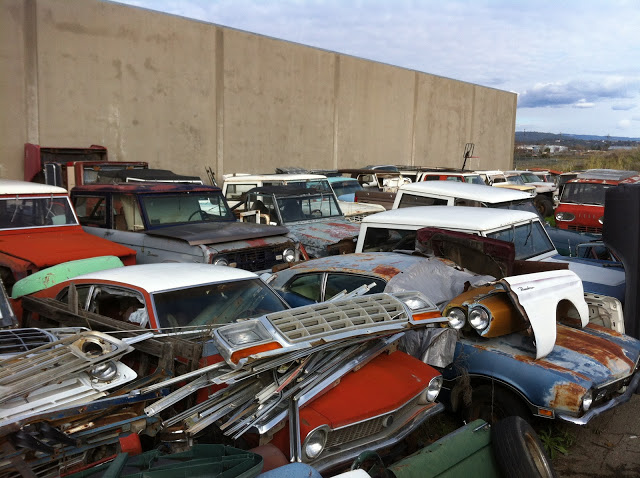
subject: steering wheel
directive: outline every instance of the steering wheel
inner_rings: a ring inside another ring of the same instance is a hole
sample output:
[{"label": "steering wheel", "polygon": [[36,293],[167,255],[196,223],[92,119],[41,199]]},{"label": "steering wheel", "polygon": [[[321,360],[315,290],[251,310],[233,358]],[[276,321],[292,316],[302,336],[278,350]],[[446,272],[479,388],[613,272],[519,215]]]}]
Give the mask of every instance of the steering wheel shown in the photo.
[{"label": "steering wheel", "polygon": [[201,221],[202,220],[206,220],[211,215],[206,212],[201,210],[196,210],[188,217],[188,221],[192,221],[191,220],[196,214],[200,214]]},{"label": "steering wheel", "polygon": [[310,212],[310,216],[313,218],[319,218],[323,217],[323,214],[321,210],[319,209],[315,209]]}]

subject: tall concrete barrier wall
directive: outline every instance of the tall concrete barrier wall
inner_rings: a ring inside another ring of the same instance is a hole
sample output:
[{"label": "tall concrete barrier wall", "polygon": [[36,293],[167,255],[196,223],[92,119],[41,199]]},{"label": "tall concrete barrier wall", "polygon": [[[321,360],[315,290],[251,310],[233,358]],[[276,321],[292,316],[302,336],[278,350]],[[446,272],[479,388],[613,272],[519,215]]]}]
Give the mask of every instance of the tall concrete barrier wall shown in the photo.
[{"label": "tall concrete barrier wall", "polygon": [[152,166],[205,177],[205,167],[211,167],[217,175],[238,172],[271,172],[280,165],[316,168],[358,167],[367,164],[410,164],[460,167],[465,143],[476,143],[471,168],[510,168],[512,164],[516,105],[516,94],[318,49],[221,26],[99,0],[1,0],[0,5],[0,69],[11,74],[0,75],[0,98],[3,108],[0,124],[0,177],[22,179],[24,142],[50,147],[87,147],[92,144],[107,146],[111,161],[148,161]]}]

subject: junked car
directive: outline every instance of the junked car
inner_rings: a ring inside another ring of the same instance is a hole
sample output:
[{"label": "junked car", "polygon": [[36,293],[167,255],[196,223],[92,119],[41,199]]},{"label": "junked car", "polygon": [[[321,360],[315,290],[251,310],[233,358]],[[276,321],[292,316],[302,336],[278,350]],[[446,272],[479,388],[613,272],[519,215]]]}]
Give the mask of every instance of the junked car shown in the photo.
[{"label": "junked car", "polygon": [[299,242],[291,235],[286,227],[275,227],[262,224],[251,224],[239,222],[229,208],[219,188],[205,185],[172,183],[130,182],[117,184],[96,184],[74,187],[71,196],[85,231],[127,246],[137,251],[137,263],[180,262],[219,264],[254,271],[270,270],[273,266],[302,259]]},{"label": "junked car", "polygon": [[114,255],[119,257],[127,264],[135,264],[135,250],[89,234],[82,229],[65,189],[54,186],[20,181],[0,180],[0,276],[9,294],[15,282],[41,269],[67,261],[105,255]]},{"label": "junked car", "polygon": [[[487,275],[477,275],[438,258],[394,253],[364,253],[311,260],[276,273],[269,283],[286,299],[292,302],[325,300],[343,286],[348,292],[363,284],[376,284],[368,291],[416,289],[439,305],[451,325],[460,331],[453,363],[441,368],[445,381],[444,400],[453,410],[462,411],[467,419],[483,418],[492,422],[509,415],[536,416],[561,419],[582,424],[611,407],[629,400],[640,380],[637,370],[640,357],[640,341],[595,324],[598,317],[588,317],[599,309],[588,306],[583,296],[582,283],[572,271],[560,270],[496,278],[482,285],[477,284],[487,280]],[[422,336],[415,334],[404,343],[404,349],[417,356],[421,354]],[[477,242],[471,237],[467,241],[472,249]]]},{"label": "junked car", "polygon": [[[324,471],[350,461],[366,449],[384,450],[396,444],[427,419],[442,410],[443,406],[435,402],[441,383],[440,374],[424,362],[394,349],[404,332],[414,328],[435,327],[447,321],[430,301],[417,293],[382,294],[336,300],[328,308],[324,303],[292,309],[265,283],[252,272],[203,264],[142,264],[106,270],[71,278],[33,294],[65,302],[77,300],[79,308],[154,330],[201,333],[213,330],[213,339],[203,345],[203,368],[144,388],[143,393],[178,384],[176,391],[145,408],[148,417],[156,417],[191,393],[198,393],[197,404],[177,414],[168,414],[163,420],[164,426],[177,428],[196,440],[214,424],[226,435],[235,438],[242,436],[251,446],[272,443],[288,456]],[[350,399],[360,392],[375,398],[363,404]],[[379,393],[379,383],[389,384],[388,393]]]},{"label": "junked car", "polygon": [[625,279],[623,270],[619,267],[611,267],[612,263],[608,261],[599,261],[559,255],[537,214],[527,211],[469,207],[461,206],[453,208],[446,206],[418,206],[379,213],[364,218],[356,247],[356,252],[389,252],[397,249],[414,251],[415,247],[416,231],[424,227],[432,227],[461,232],[512,242],[515,246],[515,259],[533,262],[555,262],[559,267],[563,264],[578,275],[583,282],[585,291],[614,297],[620,301],[624,300]]},{"label": "junked car", "polygon": [[[300,241],[309,257],[322,257],[328,255],[349,253],[354,251],[356,238],[360,229],[358,225],[346,220],[333,192],[325,192],[309,188],[297,188],[290,186],[267,186],[247,191],[245,197],[245,214],[255,213],[256,221],[274,225],[287,227]],[[245,215],[244,219],[248,220],[250,216]]]}]

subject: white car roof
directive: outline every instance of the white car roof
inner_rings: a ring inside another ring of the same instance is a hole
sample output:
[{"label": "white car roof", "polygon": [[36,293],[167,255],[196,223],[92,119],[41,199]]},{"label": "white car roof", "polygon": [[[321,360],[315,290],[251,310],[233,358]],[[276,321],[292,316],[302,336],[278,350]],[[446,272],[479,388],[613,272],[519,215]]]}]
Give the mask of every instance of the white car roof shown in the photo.
[{"label": "white car roof", "polygon": [[446,206],[417,206],[386,211],[363,217],[362,224],[370,224],[399,225],[425,227],[437,227],[446,229],[479,231],[490,230],[507,225],[528,221],[533,219],[538,220],[538,216],[534,213],[528,211],[497,209],[493,208],[471,207],[458,206],[454,207]]},{"label": "white car roof", "polygon": [[420,193],[428,193],[449,196],[462,199],[480,201],[487,203],[499,203],[517,200],[529,199],[531,196],[524,192],[516,190],[502,189],[494,188],[490,186],[450,181],[423,181],[400,186],[399,191],[404,191]]},{"label": "white car roof", "polygon": [[6,195],[9,194],[13,195],[18,194],[67,194],[66,189],[59,187],[46,184],[15,180],[0,179],[0,194]]},{"label": "white car roof", "polygon": [[239,182],[259,181],[270,180],[274,180],[291,181],[313,179],[326,179],[327,176],[315,174],[276,174],[254,175],[247,175],[241,174],[234,176],[224,176],[224,182],[230,182],[228,183]]},{"label": "white car roof", "polygon": [[259,278],[256,274],[245,270],[222,266],[216,266],[208,264],[184,263],[159,263],[155,264],[144,264],[128,266],[90,273],[73,278],[72,280],[86,279],[91,280],[105,280],[119,282],[144,289],[149,293],[153,293],[171,289],[176,289],[212,283],[239,280]]}]

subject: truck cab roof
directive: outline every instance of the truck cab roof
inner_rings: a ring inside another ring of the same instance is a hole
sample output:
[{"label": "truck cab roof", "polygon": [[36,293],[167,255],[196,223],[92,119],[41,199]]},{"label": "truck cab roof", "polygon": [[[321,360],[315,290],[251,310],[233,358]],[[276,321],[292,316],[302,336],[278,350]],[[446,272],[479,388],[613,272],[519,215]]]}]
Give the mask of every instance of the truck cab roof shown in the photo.
[{"label": "truck cab roof", "polygon": [[400,187],[398,193],[434,194],[434,195],[455,197],[461,199],[478,201],[491,204],[513,201],[531,199],[530,195],[524,192],[516,190],[494,188],[490,186],[450,181],[425,181],[421,182],[407,184]]}]

